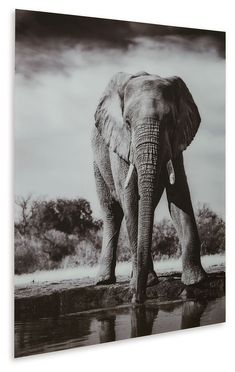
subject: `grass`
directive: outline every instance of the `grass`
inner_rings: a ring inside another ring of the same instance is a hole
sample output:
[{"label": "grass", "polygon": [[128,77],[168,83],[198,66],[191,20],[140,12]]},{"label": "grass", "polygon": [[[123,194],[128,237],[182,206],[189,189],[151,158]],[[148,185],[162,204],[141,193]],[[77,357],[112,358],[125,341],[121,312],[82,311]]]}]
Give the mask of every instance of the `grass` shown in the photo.
[{"label": "grass", "polygon": [[[19,275],[15,275],[15,285],[20,286],[27,285],[33,282],[35,283],[50,282],[78,279],[89,278],[95,278],[97,274],[98,269],[98,265],[91,267],[90,266],[66,267],[58,269],[37,271],[33,273]],[[182,270],[181,259],[163,259],[154,262],[154,267],[158,275],[173,272],[181,272]],[[221,254],[222,255],[217,254],[215,255],[206,255],[201,258],[202,264],[206,271],[217,270],[223,270],[225,263],[225,255]],[[119,262],[116,266],[116,275],[121,276],[125,276],[130,277],[131,273],[131,262]]]}]

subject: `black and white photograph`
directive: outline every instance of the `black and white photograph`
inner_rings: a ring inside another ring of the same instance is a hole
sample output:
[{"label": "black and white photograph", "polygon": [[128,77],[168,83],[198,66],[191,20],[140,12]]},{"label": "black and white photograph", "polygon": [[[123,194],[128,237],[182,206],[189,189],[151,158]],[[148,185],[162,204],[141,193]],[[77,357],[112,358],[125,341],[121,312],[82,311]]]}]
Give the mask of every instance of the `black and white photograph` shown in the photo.
[{"label": "black and white photograph", "polygon": [[225,322],[225,49],[225,32],[220,31],[133,22],[17,9],[15,13],[14,142],[14,352],[14,357],[20,357],[145,336]]}]

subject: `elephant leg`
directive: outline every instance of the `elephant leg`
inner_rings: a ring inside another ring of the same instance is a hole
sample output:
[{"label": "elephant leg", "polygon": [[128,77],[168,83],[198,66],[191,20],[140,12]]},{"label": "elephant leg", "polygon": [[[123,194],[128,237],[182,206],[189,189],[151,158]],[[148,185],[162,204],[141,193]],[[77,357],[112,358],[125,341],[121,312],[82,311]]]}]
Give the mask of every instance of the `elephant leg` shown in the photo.
[{"label": "elephant leg", "polygon": [[130,286],[134,289],[136,285],[137,267],[137,249],[138,227],[138,197],[137,180],[137,176],[135,173],[132,177],[132,181],[129,185],[124,192],[123,207],[124,215],[129,242],[131,251],[132,263],[132,270],[131,277]]},{"label": "elephant leg", "polygon": [[148,287],[152,286],[158,283],[158,278],[156,273],[154,269],[153,261],[151,252],[149,252],[148,265],[148,270],[147,287]]},{"label": "elephant leg", "polygon": [[[154,270],[153,258],[152,257],[151,251],[149,251],[148,266],[148,271],[149,269],[147,283],[147,287],[153,286],[153,285],[157,284],[158,280],[156,272]],[[165,188],[165,183],[164,172],[161,172],[159,179],[157,191],[154,197],[154,209],[157,206],[162,196],[163,192]]]},{"label": "elephant leg", "polygon": [[116,254],[117,246],[121,223],[123,218],[123,213],[121,208],[117,201],[114,200],[96,164],[94,164],[95,178],[96,182],[96,186],[99,199],[103,214],[103,237],[101,255],[99,265],[99,269],[96,284],[98,285],[107,284],[111,284],[116,282],[115,272],[116,260]]},{"label": "elephant leg", "polygon": [[206,274],[201,264],[200,255],[200,251],[201,245],[192,205],[191,199],[183,162],[183,155],[181,154],[174,162],[175,178],[175,182],[173,186],[167,180],[166,187],[169,210],[177,231],[182,247],[182,282],[187,285],[191,285],[200,282],[206,278]]}]

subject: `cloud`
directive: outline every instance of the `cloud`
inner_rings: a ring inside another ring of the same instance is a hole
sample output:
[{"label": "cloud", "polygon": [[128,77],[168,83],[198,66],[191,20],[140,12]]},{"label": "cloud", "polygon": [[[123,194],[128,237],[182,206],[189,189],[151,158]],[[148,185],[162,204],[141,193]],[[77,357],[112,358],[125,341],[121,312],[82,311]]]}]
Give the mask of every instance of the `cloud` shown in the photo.
[{"label": "cloud", "polygon": [[[224,169],[225,93],[225,63],[214,48],[205,48],[202,39],[200,51],[190,48],[185,48],[183,40],[163,42],[149,37],[138,37],[125,51],[119,48],[86,48],[84,42],[66,48],[63,41],[55,50],[47,41],[44,47],[28,45],[19,41],[17,47],[17,70],[15,82],[15,124],[16,146],[16,193],[24,195],[31,192],[37,195],[76,197],[81,196],[90,200],[95,214],[100,215],[99,205],[96,194],[92,166],[93,159],[90,142],[90,134],[94,121],[93,116],[100,96],[111,76],[118,71],[124,71],[132,73],[143,70],[163,76],[178,75],[184,79],[197,103],[202,117],[202,124],[194,141],[185,153],[185,163],[194,205],[200,202],[208,202],[215,211],[224,216]],[[159,218],[169,213],[161,202],[159,209]]]},{"label": "cloud", "polygon": [[204,46],[206,42],[208,49],[214,48],[223,59],[225,52],[225,34],[224,32],[160,25],[123,21],[69,15],[52,13],[30,11],[20,10],[16,10],[16,40],[24,43],[28,45],[36,45],[45,46],[48,41],[56,49],[63,42],[70,47],[74,46],[78,43],[85,43],[88,47],[111,48],[124,50],[135,44],[135,38],[142,37],[147,37],[156,41],[157,39],[166,42],[172,39],[176,44],[178,40],[184,41],[185,48],[194,49],[199,48],[203,45],[196,41],[204,39]]}]

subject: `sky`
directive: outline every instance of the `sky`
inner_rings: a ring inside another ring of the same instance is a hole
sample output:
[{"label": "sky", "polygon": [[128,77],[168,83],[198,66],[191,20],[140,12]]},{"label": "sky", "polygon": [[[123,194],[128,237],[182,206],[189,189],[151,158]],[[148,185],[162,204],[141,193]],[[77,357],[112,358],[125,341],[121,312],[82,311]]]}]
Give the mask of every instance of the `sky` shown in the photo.
[{"label": "sky", "polygon": [[[94,124],[94,113],[101,94],[113,74],[119,71],[133,73],[142,70],[165,77],[177,75],[183,79],[191,92],[198,107],[202,120],[201,125],[194,140],[184,153],[185,166],[194,207],[205,202],[224,219],[225,213],[225,41],[225,34],[221,32],[180,28],[110,20],[16,10],[15,90],[14,111],[15,135],[15,194],[25,196],[30,194],[48,198],[65,197],[69,198],[82,197],[90,201],[94,215],[100,217],[101,213],[95,187],[92,164],[93,160],[90,137],[91,129]],[[169,216],[166,201],[164,197],[157,209],[156,216],[157,220]]]}]

